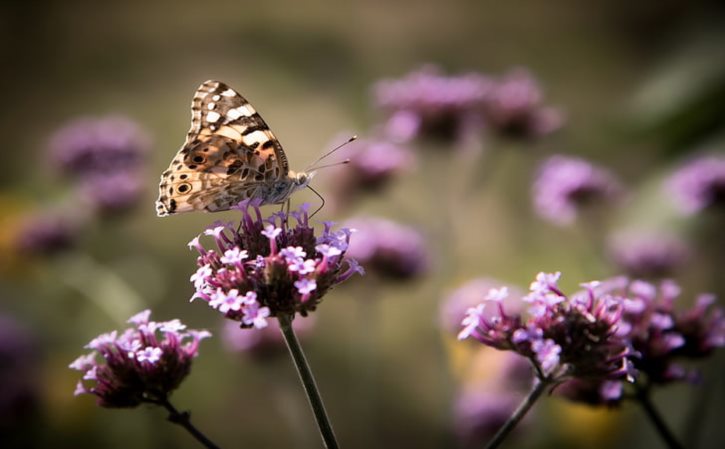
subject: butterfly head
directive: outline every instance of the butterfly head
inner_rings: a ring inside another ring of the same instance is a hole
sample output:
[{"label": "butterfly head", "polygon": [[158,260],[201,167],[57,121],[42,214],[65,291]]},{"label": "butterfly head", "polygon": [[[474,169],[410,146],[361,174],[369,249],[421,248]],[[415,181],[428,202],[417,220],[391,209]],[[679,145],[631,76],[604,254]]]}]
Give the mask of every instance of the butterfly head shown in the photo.
[{"label": "butterfly head", "polygon": [[294,190],[300,190],[306,188],[316,173],[315,171],[309,172],[293,172],[291,170],[289,175],[293,182],[294,186]]}]

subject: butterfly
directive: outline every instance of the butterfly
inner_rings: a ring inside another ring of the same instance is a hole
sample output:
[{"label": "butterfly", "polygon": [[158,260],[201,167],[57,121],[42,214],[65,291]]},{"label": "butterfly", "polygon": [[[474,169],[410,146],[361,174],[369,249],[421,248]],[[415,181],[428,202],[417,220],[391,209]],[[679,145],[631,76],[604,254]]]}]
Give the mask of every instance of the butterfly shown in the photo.
[{"label": "butterfly", "polygon": [[222,82],[209,80],[200,85],[193,98],[191,107],[192,115],[191,126],[184,144],[173,159],[167,170],[162,173],[156,205],[157,215],[161,217],[179,213],[199,210],[208,212],[225,211],[247,199],[258,199],[262,204],[282,204],[296,191],[307,187],[315,172],[296,172],[289,170],[287,158],[280,143],[262,118],[244,97]]}]

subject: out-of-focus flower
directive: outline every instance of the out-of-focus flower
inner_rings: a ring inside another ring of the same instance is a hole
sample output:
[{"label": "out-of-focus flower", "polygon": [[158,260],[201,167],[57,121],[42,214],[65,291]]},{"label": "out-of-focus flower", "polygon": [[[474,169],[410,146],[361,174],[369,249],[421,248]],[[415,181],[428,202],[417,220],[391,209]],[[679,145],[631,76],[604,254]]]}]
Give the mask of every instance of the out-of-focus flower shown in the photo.
[{"label": "out-of-focus flower", "polygon": [[373,88],[375,103],[387,114],[386,133],[392,140],[407,141],[417,137],[434,137],[449,140],[457,140],[470,131],[484,128],[483,115],[484,103],[494,84],[488,77],[475,73],[452,76],[445,76],[438,67],[428,65],[399,79],[388,79],[379,81]]},{"label": "out-of-focus flower", "polygon": [[458,437],[464,445],[478,446],[489,439],[510,416],[530,388],[533,380],[532,368],[525,359],[512,352],[498,351],[484,347],[478,347],[476,352],[471,357],[473,364],[469,366],[453,404],[454,426]]},{"label": "out-of-focus flower", "polygon": [[78,223],[56,212],[51,211],[27,216],[20,224],[16,238],[16,247],[21,253],[33,255],[49,255],[58,253],[72,248],[79,236],[81,228]]},{"label": "out-of-focus flower", "polygon": [[111,215],[128,211],[140,202],[145,190],[144,183],[140,175],[131,171],[120,171],[109,174],[89,176],[80,181],[80,195],[91,207],[95,211],[103,215]]},{"label": "out-of-focus flower", "polygon": [[668,186],[673,195],[680,210],[687,214],[693,214],[709,208],[720,207],[725,207],[725,154],[714,154],[701,156],[682,165],[668,180]]},{"label": "out-of-focus flower", "polygon": [[492,89],[488,92],[485,111],[485,117],[488,127],[500,134],[514,137],[533,138],[543,137],[559,129],[563,124],[564,118],[562,113],[558,109],[542,105],[543,95],[537,82],[528,72],[522,69],[512,71],[497,81]]},{"label": "out-of-focus flower", "polygon": [[620,233],[609,240],[609,256],[624,273],[635,277],[654,278],[661,278],[671,275],[685,263],[691,253],[685,242],[673,236],[655,233]]},{"label": "out-of-focus flower", "polygon": [[142,163],[151,143],[148,137],[138,124],[127,118],[118,116],[112,116],[103,118],[82,118],[69,123],[59,130],[50,140],[50,157],[61,171],[70,175],[83,177],[90,174],[102,174],[135,169]]},{"label": "out-of-focus flower", "polygon": [[28,429],[23,425],[29,422],[39,410],[39,397],[37,373],[39,372],[38,348],[34,337],[23,325],[10,315],[0,314],[0,384],[2,388],[0,392],[0,440],[7,442],[13,448],[11,441],[27,441],[27,434],[22,437],[18,434]]},{"label": "out-of-focus flower", "polygon": [[414,162],[414,156],[408,148],[392,142],[383,140],[368,140],[362,139],[349,144],[344,150],[350,163],[335,169],[329,181],[334,187],[335,197],[338,203],[346,203],[358,193],[375,192],[386,186],[398,175],[410,169]]},{"label": "out-of-focus flower", "polygon": [[520,314],[508,312],[504,309],[503,300],[507,295],[505,289],[491,289],[484,302],[468,310],[459,339],[472,337],[488,346],[503,350],[511,350],[529,359],[540,378],[558,381],[574,378],[612,380],[628,379],[633,380],[634,370],[630,359],[634,353],[629,342],[618,334],[623,308],[622,302],[610,294],[598,294],[595,290],[596,282],[583,284],[584,291],[568,297],[557,286],[560,273],[539,273],[530,288],[530,293],[522,299],[530,304],[525,317]]},{"label": "out-of-focus flower", "polygon": [[[631,282],[625,278],[615,278],[595,287],[599,294],[619,297],[623,305],[623,315],[616,334],[630,341],[638,356],[632,359],[634,366],[644,377],[637,380],[646,386],[660,385],[678,381],[696,381],[699,377],[698,371],[688,370],[677,361],[684,359],[698,359],[710,355],[714,349],[725,346],[725,317],[723,309],[714,305],[714,296],[706,294],[698,297],[693,307],[682,311],[675,310],[675,301],[681,292],[679,286],[670,280],[662,281],[659,286],[638,280]],[[616,380],[605,382],[590,380],[563,386],[562,393],[571,399],[592,404],[615,404],[622,398],[623,384]]]},{"label": "out-of-focus flower", "polygon": [[[285,342],[283,337],[277,320],[269,320],[269,325],[260,329],[241,330],[238,323],[225,319],[222,330],[222,340],[230,351],[249,354],[256,357],[263,358],[280,354],[284,354],[286,350]],[[310,316],[296,319],[292,322],[292,326],[298,338],[303,339],[313,330],[315,322],[314,314]]]},{"label": "out-of-focus flower", "polygon": [[198,347],[201,340],[212,335],[207,331],[189,330],[178,320],[159,322],[149,321],[150,310],[146,310],[130,318],[129,323],[135,325],[119,334],[115,331],[96,337],[85,347],[93,351],[80,357],[70,364],[70,368],[83,372],[83,376],[77,385],[75,394],[91,394],[97,396],[99,406],[114,408],[134,407],[144,403],[162,403],[167,400],[170,393],[177,388],[190,372],[192,361],[198,354]]},{"label": "out-of-focus flower", "polygon": [[351,242],[348,255],[355,258],[367,269],[384,277],[396,279],[409,279],[422,275],[427,272],[429,265],[428,252],[422,235],[413,228],[407,227],[386,219],[370,217],[359,217],[348,220],[344,225],[355,230],[355,239]]},{"label": "out-of-focus flower", "polygon": [[533,198],[535,209],[541,217],[557,225],[563,226],[573,223],[583,208],[595,206],[615,199],[621,193],[622,189],[617,179],[608,171],[580,158],[559,155],[555,155],[546,160],[540,168],[537,176],[533,185]]},{"label": "out-of-focus flower", "polygon": [[479,304],[486,299],[487,293],[492,289],[504,286],[507,290],[508,294],[506,298],[506,310],[513,311],[520,311],[523,305],[521,299],[525,294],[520,288],[505,284],[495,279],[489,278],[478,278],[469,281],[458,288],[449,293],[443,300],[440,307],[440,324],[444,331],[453,335],[457,335],[460,330],[460,324],[465,317],[467,310]]},{"label": "out-of-focus flower", "polygon": [[495,433],[509,418],[518,405],[524,395],[518,392],[504,390],[496,391],[479,391],[473,390],[459,393],[455,399],[453,410],[455,431],[459,439],[465,447],[478,445],[492,437]]},{"label": "out-of-focus flower", "polygon": [[[326,223],[319,237],[310,225],[306,205],[290,213],[279,212],[263,220],[258,203],[246,201],[239,204],[242,215],[240,224],[216,224],[203,233],[214,238],[216,248],[207,250],[199,242],[199,236],[189,243],[189,247],[198,250],[197,271],[190,277],[196,289],[192,299],[199,298],[231,320],[240,322],[243,327],[263,328],[268,325],[267,317],[292,316],[298,313],[304,316],[315,309],[329,289],[362,270],[354,260],[345,257],[350,239],[350,231],[345,228],[334,232],[331,223]],[[290,214],[296,223],[291,225]]]}]

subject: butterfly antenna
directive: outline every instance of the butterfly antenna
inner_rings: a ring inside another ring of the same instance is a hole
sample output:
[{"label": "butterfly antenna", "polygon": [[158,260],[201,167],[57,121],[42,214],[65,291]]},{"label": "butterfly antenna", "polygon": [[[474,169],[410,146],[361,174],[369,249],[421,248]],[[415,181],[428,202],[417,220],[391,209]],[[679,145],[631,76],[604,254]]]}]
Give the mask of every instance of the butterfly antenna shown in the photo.
[{"label": "butterfly antenna", "polygon": [[325,200],[323,196],[313,188],[312,187],[308,185],[307,188],[308,188],[319,197],[322,202],[320,206],[312,213],[309,218],[313,217],[323,208],[325,204]]},{"label": "butterfly antenna", "polygon": [[350,159],[349,158],[342,161],[324,165],[320,166],[314,167],[314,170],[320,170],[320,169],[343,165],[350,163]]},{"label": "butterfly antenna", "polygon": [[321,156],[307,167],[305,170],[306,172],[315,168],[323,168],[321,167],[315,167],[315,165],[327,157],[331,155],[345,146],[350,143],[356,140],[358,137],[357,135],[353,135],[345,142],[339,145]]}]

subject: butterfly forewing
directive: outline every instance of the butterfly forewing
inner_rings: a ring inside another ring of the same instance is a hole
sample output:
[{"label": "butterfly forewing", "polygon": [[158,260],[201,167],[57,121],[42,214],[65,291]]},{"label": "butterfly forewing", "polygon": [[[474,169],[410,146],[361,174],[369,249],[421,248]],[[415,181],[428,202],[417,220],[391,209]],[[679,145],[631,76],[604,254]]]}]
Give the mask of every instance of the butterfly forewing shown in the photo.
[{"label": "butterfly forewing", "polygon": [[259,198],[266,203],[272,186],[289,180],[287,159],[281,146],[262,118],[244,98],[224,83],[209,80],[203,83],[196,92],[192,101],[192,122],[186,141],[161,177],[159,198],[156,204],[158,216],[197,210],[212,212],[226,210],[247,198]]}]

